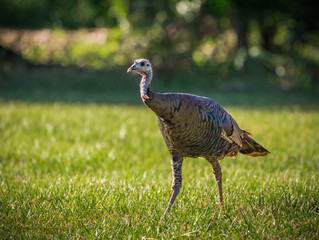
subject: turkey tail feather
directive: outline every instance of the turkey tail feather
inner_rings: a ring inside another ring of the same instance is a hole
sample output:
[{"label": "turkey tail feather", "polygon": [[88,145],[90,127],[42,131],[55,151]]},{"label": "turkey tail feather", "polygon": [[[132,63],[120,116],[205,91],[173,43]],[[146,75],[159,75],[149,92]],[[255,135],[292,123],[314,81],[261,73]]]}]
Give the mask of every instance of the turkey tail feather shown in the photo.
[{"label": "turkey tail feather", "polygon": [[245,131],[243,131],[244,135],[243,140],[243,145],[240,150],[240,153],[253,157],[264,156],[270,153],[268,150],[267,150],[253,139],[250,137],[251,135],[249,132]]}]

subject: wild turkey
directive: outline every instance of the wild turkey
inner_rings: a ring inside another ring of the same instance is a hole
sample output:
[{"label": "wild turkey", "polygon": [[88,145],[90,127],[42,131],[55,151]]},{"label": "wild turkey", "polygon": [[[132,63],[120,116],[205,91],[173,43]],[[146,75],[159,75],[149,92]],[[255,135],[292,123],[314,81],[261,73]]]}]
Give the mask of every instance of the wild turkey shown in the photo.
[{"label": "wild turkey", "polygon": [[218,187],[220,205],[223,201],[222,190],[222,173],[219,161],[226,157],[235,157],[238,152],[254,157],[267,155],[270,152],[263,147],[251,138],[249,133],[241,129],[233,118],[216,102],[208,98],[189,94],[179,93],[158,93],[148,90],[152,79],[152,67],[150,62],[145,59],[137,59],[130,68],[128,68],[127,72],[135,71],[142,76],[140,84],[140,94],[144,104],[152,110],[157,116],[158,125],[170,153],[173,178],[172,188],[173,192],[167,208],[166,212],[170,211],[172,205],[179,192],[182,185],[182,165],[184,157],[191,157],[195,158],[200,157],[206,158],[212,167],[216,182]]}]

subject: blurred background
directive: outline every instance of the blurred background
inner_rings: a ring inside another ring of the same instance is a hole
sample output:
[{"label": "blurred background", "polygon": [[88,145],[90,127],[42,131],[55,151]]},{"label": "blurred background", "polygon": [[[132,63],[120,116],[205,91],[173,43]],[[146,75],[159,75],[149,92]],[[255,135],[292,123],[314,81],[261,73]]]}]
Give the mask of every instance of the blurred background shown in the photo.
[{"label": "blurred background", "polygon": [[166,0],[159,1],[138,0],[1,0],[0,17],[0,97],[4,99],[53,100],[111,102],[131,102],[138,101],[138,83],[134,76],[126,74],[126,70],[136,58],[149,58],[155,69],[155,79],[151,88],[160,91],[185,91],[205,94],[212,91],[266,94],[273,93],[277,96],[292,97],[297,94],[315,95],[319,90],[319,5],[317,1],[307,0],[270,0],[264,1],[242,0]]}]

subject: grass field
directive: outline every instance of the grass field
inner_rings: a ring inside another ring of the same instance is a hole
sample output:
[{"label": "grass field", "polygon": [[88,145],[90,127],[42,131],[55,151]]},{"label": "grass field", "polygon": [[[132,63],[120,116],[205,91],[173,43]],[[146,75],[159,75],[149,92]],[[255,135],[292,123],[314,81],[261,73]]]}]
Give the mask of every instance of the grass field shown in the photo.
[{"label": "grass field", "polygon": [[[53,102],[11,101],[7,99],[0,102],[0,238],[7,239],[79,238],[84,239],[96,238],[109,239],[163,239],[206,238],[227,239],[232,238],[265,239],[318,239],[319,235],[319,130],[319,112],[318,103],[300,99],[301,104],[274,104],[270,95],[261,105],[247,104],[229,105],[225,108],[232,114],[242,128],[253,133],[255,139],[271,151],[271,155],[263,158],[252,158],[242,155],[234,159],[225,158],[222,163],[225,204],[221,209],[218,205],[218,193],[210,165],[203,159],[185,159],[183,169],[183,186],[170,215],[163,216],[171,193],[171,172],[168,152],[157,127],[154,114],[141,105]],[[225,95],[219,99],[228,99]],[[267,100],[273,103],[267,106]]]}]

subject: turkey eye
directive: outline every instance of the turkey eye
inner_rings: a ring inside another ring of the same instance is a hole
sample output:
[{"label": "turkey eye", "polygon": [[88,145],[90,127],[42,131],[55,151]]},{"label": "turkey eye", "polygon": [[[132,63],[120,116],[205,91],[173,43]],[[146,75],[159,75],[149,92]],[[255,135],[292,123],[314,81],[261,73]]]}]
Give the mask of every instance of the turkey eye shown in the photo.
[{"label": "turkey eye", "polygon": [[141,62],[141,66],[144,66],[146,64],[143,62]]}]

